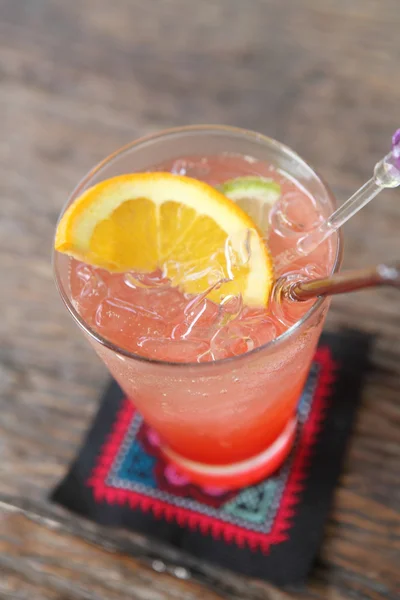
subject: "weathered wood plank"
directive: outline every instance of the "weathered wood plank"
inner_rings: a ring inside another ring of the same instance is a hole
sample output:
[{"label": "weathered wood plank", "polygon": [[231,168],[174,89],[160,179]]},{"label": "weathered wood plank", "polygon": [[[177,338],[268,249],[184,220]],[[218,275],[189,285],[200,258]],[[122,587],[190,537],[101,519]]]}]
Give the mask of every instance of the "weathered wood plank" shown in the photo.
[{"label": "weathered wood plank", "polygon": [[[67,468],[96,409],[99,392],[108,376],[71,322],[54,290],[49,257],[55,222],[69,191],[92,165],[119,146],[144,133],[179,124],[217,122],[258,129],[291,145],[318,169],[342,201],[368,177],[375,161],[387,150],[388,138],[397,125],[400,90],[396,76],[400,59],[398,0],[302,0],[250,0],[245,7],[241,0],[207,0],[189,5],[186,0],[147,3],[136,0],[29,0],[0,0],[0,301],[0,492],[4,505],[1,510],[0,598],[123,598],[129,596],[140,598],[284,598],[301,596],[279,592],[263,584],[249,583],[212,567],[190,568],[206,587],[153,571],[147,542],[131,533],[106,531],[54,509],[44,498]],[[331,330],[347,323],[377,335],[362,405],[317,567],[306,597],[336,600],[396,598],[399,582],[400,496],[400,299],[392,290],[335,298],[328,321]],[[398,192],[393,191],[376,200],[346,226],[346,266],[355,267],[399,257],[400,204]],[[170,568],[186,559],[171,555]],[[19,507],[22,512],[10,513],[10,506]]]}]

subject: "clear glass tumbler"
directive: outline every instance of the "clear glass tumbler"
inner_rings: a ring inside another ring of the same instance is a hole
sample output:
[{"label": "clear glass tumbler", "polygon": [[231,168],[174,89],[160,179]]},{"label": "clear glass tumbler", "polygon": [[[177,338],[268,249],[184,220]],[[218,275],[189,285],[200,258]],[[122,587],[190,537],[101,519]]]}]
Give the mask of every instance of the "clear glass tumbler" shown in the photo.
[{"label": "clear glass tumbler", "polygon": [[[165,455],[194,481],[201,484],[234,487],[251,483],[271,473],[285,458],[294,440],[296,424],[296,406],[303,388],[329,305],[329,299],[319,299],[301,319],[275,340],[242,355],[209,363],[171,363],[148,359],[125,351],[101,336],[82,319],[72,304],[68,273],[69,257],[55,252],[54,264],[57,287],[68,310],[111,373],[148,422],[159,434]],[[232,153],[267,162],[296,180],[312,197],[326,216],[335,209],[333,196],[315,172],[295,153],[280,143],[256,133],[228,127],[208,126],[195,126],[166,131],[137,141],[114,153],[89,172],[73,192],[64,210],[87,188],[102,180],[125,173],[149,170],[156,165],[187,156],[206,156]],[[341,244],[338,235],[333,241],[335,257],[333,271],[339,269]]]}]

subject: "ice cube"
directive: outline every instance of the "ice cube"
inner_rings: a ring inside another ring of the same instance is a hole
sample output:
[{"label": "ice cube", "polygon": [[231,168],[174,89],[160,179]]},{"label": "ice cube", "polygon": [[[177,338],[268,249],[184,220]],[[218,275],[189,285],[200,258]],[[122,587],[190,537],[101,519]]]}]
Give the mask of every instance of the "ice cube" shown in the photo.
[{"label": "ice cube", "polygon": [[135,306],[135,305],[120,299],[112,297],[106,297],[98,306],[95,315],[95,324],[100,331],[104,330],[110,333],[118,331],[121,332],[126,332],[139,320],[139,314]]},{"label": "ice cube", "polygon": [[[210,344],[210,350],[213,354],[214,360],[218,360],[242,354],[253,348],[253,345],[243,331],[227,326],[217,331],[217,332],[213,337]],[[247,342],[250,341],[250,348]]]},{"label": "ice cube", "polygon": [[323,216],[316,204],[315,200],[304,192],[298,191],[290,191],[283,195],[281,199],[272,207],[269,218],[271,227],[277,234],[283,237],[303,234],[311,230],[319,224],[322,220]]},{"label": "ice cube", "polygon": [[242,297],[240,293],[236,294],[231,294],[224,297],[221,302],[219,309],[219,322],[220,326],[226,325],[239,317],[243,309],[243,301]]},{"label": "ice cube", "polygon": [[109,292],[110,296],[120,301],[128,303],[139,313],[143,316],[160,320],[171,322],[181,316],[186,302],[184,297],[178,290],[173,288],[168,280],[164,278],[160,271],[150,274],[128,273],[122,276],[118,276],[115,280],[110,281]]},{"label": "ice cube", "polygon": [[277,328],[272,318],[266,315],[265,311],[261,314],[248,310],[241,318],[232,322],[218,330],[211,340],[210,347],[215,359],[227,358],[232,356],[236,356],[252,350],[273,340],[277,335]]},{"label": "ice cube", "polygon": [[209,347],[206,341],[186,340],[174,340],[167,338],[153,338],[144,336],[137,341],[141,352],[150,358],[159,360],[175,362],[197,362],[198,357],[206,353]]},{"label": "ice cube", "polygon": [[94,303],[99,303],[107,296],[107,286],[101,274],[101,270],[86,264],[81,263],[76,266],[75,272],[77,276],[78,286],[79,286],[77,292],[74,291],[74,304],[81,314],[85,315],[87,310],[90,310]]},{"label": "ice cube", "polygon": [[144,305],[149,310],[155,313],[167,323],[174,325],[178,322],[181,322],[183,318],[184,309],[186,305],[186,299],[180,291],[171,287],[165,287],[152,290],[147,290],[144,299]]},{"label": "ice cube", "polygon": [[271,315],[268,314],[266,310],[261,310],[246,308],[243,312],[241,318],[234,324],[239,328],[241,328],[246,335],[252,339],[254,343],[254,347],[258,347],[274,340],[281,332],[281,330]]},{"label": "ice cube", "polygon": [[219,311],[219,307],[207,298],[204,293],[200,295],[192,297],[188,300],[183,312],[182,320],[176,324],[173,330],[172,335],[174,339],[200,339],[209,340],[213,332],[218,325]]},{"label": "ice cube", "polygon": [[89,265],[84,264],[80,264],[76,270],[78,277],[82,281],[82,286],[80,295],[81,299],[90,295],[100,295],[106,293],[106,286],[104,281],[100,274],[98,269]]},{"label": "ice cube", "polygon": [[167,278],[166,279],[160,269],[152,273],[141,273],[129,272],[124,275],[124,284],[133,289],[141,288],[144,289],[164,288],[170,286],[170,283]]},{"label": "ice cube", "polygon": [[235,269],[240,268],[249,263],[251,256],[251,250],[252,238],[255,234],[255,231],[250,229],[244,229],[233,234],[228,237],[225,243],[225,254],[226,266],[229,279],[234,279],[235,273]]}]

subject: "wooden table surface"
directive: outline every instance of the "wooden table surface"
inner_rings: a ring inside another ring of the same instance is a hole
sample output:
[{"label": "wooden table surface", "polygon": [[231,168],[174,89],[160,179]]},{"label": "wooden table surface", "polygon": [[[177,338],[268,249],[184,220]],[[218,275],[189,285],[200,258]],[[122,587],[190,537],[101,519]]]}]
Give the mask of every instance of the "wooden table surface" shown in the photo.
[{"label": "wooden table surface", "polygon": [[[292,146],[319,170],[342,200],[370,176],[372,165],[387,151],[391,133],[400,123],[400,0],[203,0],[197,3],[186,0],[0,0],[0,249],[1,289],[0,350],[0,599],[137,599],[144,600],[225,598],[393,599],[400,596],[400,297],[392,290],[369,292],[335,299],[327,322],[330,329],[349,323],[377,335],[361,408],[317,565],[306,590],[300,595],[231,575],[210,566],[202,583],[188,568],[179,568],[180,556],[172,551],[165,567],[152,560],[152,548],[139,536],[101,529],[49,504],[47,494],[65,472],[96,409],[98,394],[108,375],[66,313],[53,286],[49,255],[56,218],[70,190],[90,167],[113,150],[140,135],[175,125],[209,122],[231,124],[262,131]],[[362,266],[399,257],[400,191],[385,192],[346,227],[346,267]]]}]

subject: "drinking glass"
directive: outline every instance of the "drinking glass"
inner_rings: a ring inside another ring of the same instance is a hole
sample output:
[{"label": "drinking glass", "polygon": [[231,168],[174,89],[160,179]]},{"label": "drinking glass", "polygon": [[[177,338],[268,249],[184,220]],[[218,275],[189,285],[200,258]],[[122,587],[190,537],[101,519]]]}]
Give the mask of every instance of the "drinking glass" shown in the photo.
[{"label": "drinking glass", "polygon": [[[296,407],[304,385],[329,305],[329,299],[320,299],[293,325],[275,340],[241,355],[206,363],[175,363],[159,361],[130,353],[103,337],[83,320],[73,305],[69,283],[70,257],[54,252],[54,264],[56,284],[67,309],[97,353],[126,394],[134,403],[146,421],[160,436],[162,450],[168,459],[193,481],[203,485],[237,487],[254,482],[275,470],[289,452],[295,438],[296,424]],[[280,143],[257,133],[224,126],[194,126],[170,130],[138,140],[111,155],[90,171],[74,190],[63,211],[85,190],[102,180],[124,173],[151,170],[154,166],[188,156],[213,156],[225,153],[235,154],[266,162],[295,180],[314,200],[325,217],[334,211],[335,203],[332,194],[316,173],[294,152]],[[335,257],[332,271],[337,271],[340,265],[341,245],[340,234],[332,239]]]}]

